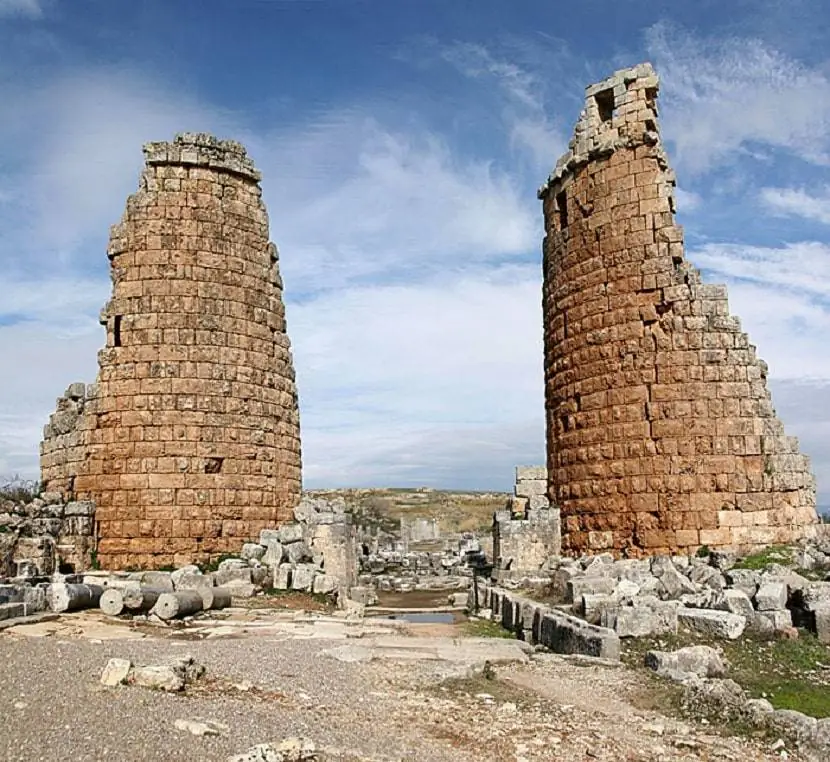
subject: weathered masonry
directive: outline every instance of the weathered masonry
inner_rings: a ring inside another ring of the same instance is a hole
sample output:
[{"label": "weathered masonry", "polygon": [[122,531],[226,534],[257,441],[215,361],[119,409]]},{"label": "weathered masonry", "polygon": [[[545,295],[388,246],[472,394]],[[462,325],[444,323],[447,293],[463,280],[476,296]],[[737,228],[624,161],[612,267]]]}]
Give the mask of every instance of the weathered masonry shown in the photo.
[{"label": "weathered masonry", "polygon": [[725,286],[703,284],[698,271],[685,260],[682,230],[674,221],[674,176],[661,143],[657,119],[658,78],[649,63],[621,71],[586,90],[586,103],[568,150],[541,191],[545,223],[543,296],[549,497],[561,508],[564,552],[609,549],[623,556],[692,550],[702,545],[746,549],[770,543],[789,542],[814,532],[815,484],[808,461],[776,417],[766,384],[767,368],[728,309]]},{"label": "weathered masonry", "polygon": [[277,249],[269,240],[267,212],[261,198],[260,175],[240,144],[201,134],[182,134],[171,143],[148,143],[138,192],[129,197],[122,221],[112,229],[109,248],[113,293],[100,318],[107,329],[107,346],[99,354],[99,371],[96,385],[72,384],[44,432],[41,454],[43,488],[68,500],[94,501],[99,560],[107,569],[155,567],[204,560],[239,549],[242,543],[256,538],[262,529],[290,520],[300,495],[301,477],[298,402],[283,303]]}]

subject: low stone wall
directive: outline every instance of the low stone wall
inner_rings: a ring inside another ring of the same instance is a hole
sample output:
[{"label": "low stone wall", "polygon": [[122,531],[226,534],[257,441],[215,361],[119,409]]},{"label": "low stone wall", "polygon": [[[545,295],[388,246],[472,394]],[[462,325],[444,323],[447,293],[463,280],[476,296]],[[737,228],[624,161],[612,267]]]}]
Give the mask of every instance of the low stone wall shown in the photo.
[{"label": "low stone wall", "polygon": [[[579,654],[620,661],[620,639],[613,630],[587,623],[583,620],[517,594],[489,584],[479,586],[479,603],[485,611],[489,610],[489,618],[533,645],[539,644],[556,653]],[[473,609],[476,602],[470,601],[467,607]]]}]

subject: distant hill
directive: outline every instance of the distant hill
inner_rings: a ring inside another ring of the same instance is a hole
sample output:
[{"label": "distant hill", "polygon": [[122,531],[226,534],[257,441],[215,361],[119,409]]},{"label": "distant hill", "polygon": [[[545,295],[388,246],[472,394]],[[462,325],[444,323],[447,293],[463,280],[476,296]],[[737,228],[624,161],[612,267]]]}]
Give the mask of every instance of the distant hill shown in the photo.
[{"label": "distant hill", "polygon": [[305,494],[314,497],[330,498],[336,496],[342,497],[356,518],[369,525],[377,525],[386,531],[397,532],[401,516],[420,518],[438,518],[442,533],[454,533],[466,531],[488,532],[492,524],[492,513],[505,507],[509,494],[500,492],[483,492],[440,490],[421,487],[417,488],[366,488],[306,490]]}]

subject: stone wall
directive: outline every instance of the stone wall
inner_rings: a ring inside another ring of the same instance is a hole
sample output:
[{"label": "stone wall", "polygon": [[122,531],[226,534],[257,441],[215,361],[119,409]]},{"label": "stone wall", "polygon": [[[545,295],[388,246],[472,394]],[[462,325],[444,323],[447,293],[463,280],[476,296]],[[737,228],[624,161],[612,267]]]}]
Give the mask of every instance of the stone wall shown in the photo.
[{"label": "stone wall", "polygon": [[552,558],[559,555],[561,548],[561,533],[559,508],[550,506],[547,496],[547,472],[544,466],[516,466],[514,494],[509,500],[505,510],[496,512],[493,523],[493,549],[494,577],[501,578],[539,574],[547,569]]},{"label": "stone wall", "polygon": [[129,197],[122,221],[113,227],[108,250],[114,293],[100,316],[107,329],[106,348],[100,352],[98,382],[90,391],[74,384],[61,400],[45,431],[42,449],[42,479],[46,490],[59,492],[64,499],[92,500],[96,503],[100,562],[108,568],[143,568],[201,561],[236,550],[262,530],[290,519],[300,494],[300,451],[297,394],[285,321],[277,248],[269,242],[267,213],[261,198],[260,175],[240,144],[200,134],[184,134],[169,143],[148,143],[138,192]]},{"label": "stone wall", "polygon": [[57,572],[69,572],[90,568],[95,547],[94,526],[94,505],[88,502],[62,503],[59,493],[44,493],[27,502],[18,502],[0,498],[0,577],[20,577],[47,576]]},{"label": "stone wall", "polygon": [[545,225],[543,294],[549,495],[563,511],[563,548],[570,553],[604,549],[628,555],[694,550],[700,546],[748,549],[772,543],[787,543],[811,533],[816,523],[815,484],[808,461],[775,415],[767,385],[767,367],[729,310],[725,286],[702,284],[699,273],[684,258],[683,232],[674,219],[674,176],[661,143],[657,119],[658,78],[649,64],[621,71],[586,90],[586,102],[568,151],[538,195],[543,202]]}]

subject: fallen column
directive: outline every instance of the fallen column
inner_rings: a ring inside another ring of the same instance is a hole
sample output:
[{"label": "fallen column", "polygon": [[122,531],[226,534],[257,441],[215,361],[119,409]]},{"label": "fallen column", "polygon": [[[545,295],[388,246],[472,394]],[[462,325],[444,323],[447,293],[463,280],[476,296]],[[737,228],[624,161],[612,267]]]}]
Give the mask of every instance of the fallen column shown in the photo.
[{"label": "fallen column", "polygon": [[122,591],[114,588],[109,588],[100,596],[99,607],[104,613],[111,616],[116,616],[122,613],[124,609],[124,600]]},{"label": "fallen column", "polygon": [[169,594],[168,591],[158,588],[145,587],[137,588],[133,587],[121,591],[123,597],[124,607],[132,612],[142,612],[149,611],[156,603],[161,596],[165,594]]},{"label": "fallen column", "polygon": [[201,596],[204,610],[217,609],[222,609],[231,605],[231,590],[221,587],[204,587],[189,591],[180,591],[183,592],[196,592]]},{"label": "fallen column", "polygon": [[203,598],[199,591],[193,590],[184,590],[176,592],[161,594],[151,612],[155,614],[160,618],[165,620],[197,613],[204,609]]},{"label": "fallen column", "polygon": [[97,606],[105,589],[98,585],[82,584],[52,583],[49,587],[48,596],[49,605],[52,611],[57,612],[73,611]]}]

